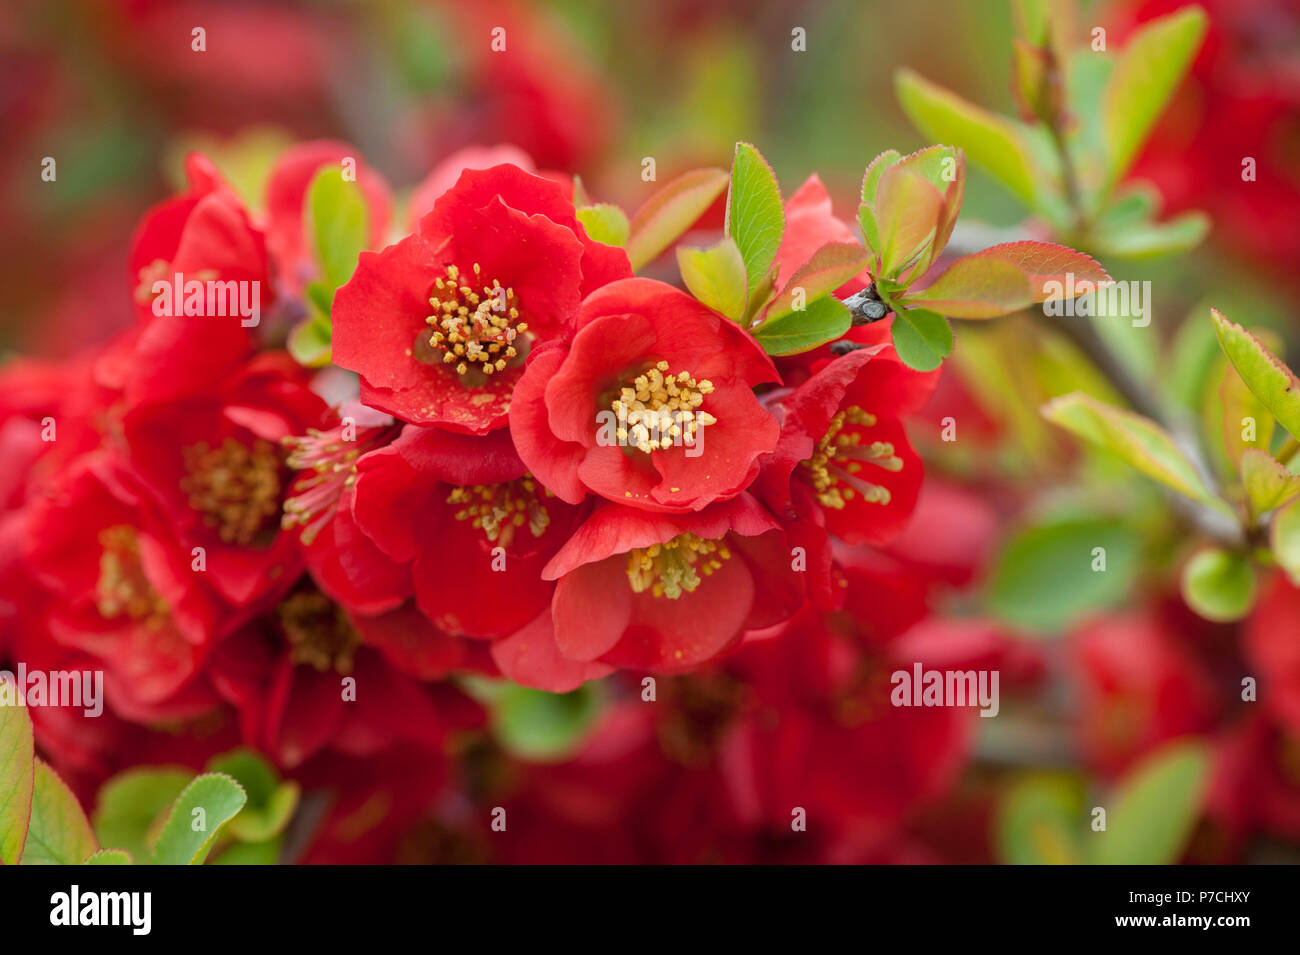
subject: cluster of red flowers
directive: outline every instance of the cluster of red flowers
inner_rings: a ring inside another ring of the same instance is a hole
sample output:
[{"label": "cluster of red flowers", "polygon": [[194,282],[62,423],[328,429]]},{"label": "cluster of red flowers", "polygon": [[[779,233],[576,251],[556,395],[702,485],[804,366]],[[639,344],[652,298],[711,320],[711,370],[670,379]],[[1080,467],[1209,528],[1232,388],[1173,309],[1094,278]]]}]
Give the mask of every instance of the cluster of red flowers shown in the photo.
[{"label": "cluster of red flowers", "polygon": [[[901,422],[928,399],[938,376],[905,368],[887,342],[887,324],[850,333],[855,346],[772,360],[748,333],[672,285],[633,276],[624,250],[592,240],[576,216],[571,184],[477,152],[473,168],[438,168],[414,196],[411,234],[361,259],[333,302],[333,367],[313,373],[276,346],[299,315],[313,270],[303,206],[311,178],[351,154],[343,144],[320,142],[291,148],[269,176],[264,214],[252,214],[202,155],[188,159],[189,190],[146,214],[128,254],[137,323],[105,346],[67,361],[14,360],[1,371],[0,442],[8,462],[0,527],[1,664],[104,671],[108,707],[99,719],[56,708],[32,710],[41,746],[85,797],[107,774],[138,763],[201,760],[238,742],[266,753],[287,773],[337,796],[313,857],[364,860],[447,795],[468,770],[442,757],[485,717],[457,677],[477,673],[556,693],[616,672],[600,760],[632,761],[629,784],[601,790],[625,814],[664,787],[660,765],[674,766],[687,798],[730,820],[708,838],[769,831],[798,805],[832,820],[811,855],[873,852],[903,811],[953,777],[965,750],[967,715],[888,708],[888,661],[923,659],[898,641],[928,614],[930,590],[953,573],[931,557],[884,553],[915,508],[923,473]],[[849,234],[815,178],[789,200],[779,274],[790,275],[820,246]],[[156,306],[173,281],[257,283],[262,317],[175,314]],[[581,787],[587,755],[568,768],[514,780],[523,815],[556,809],[553,787]],[[391,220],[389,187],[362,162],[356,171],[377,248]],[[975,658],[1007,652],[997,635],[981,631],[962,644]],[[386,809],[364,825],[354,816],[379,793]],[[562,817],[529,839],[562,839]],[[665,682],[646,696],[636,680],[648,672]],[[564,796],[565,813],[596,811]],[[762,853],[698,845],[691,852]],[[655,761],[635,753],[658,738]]]}]

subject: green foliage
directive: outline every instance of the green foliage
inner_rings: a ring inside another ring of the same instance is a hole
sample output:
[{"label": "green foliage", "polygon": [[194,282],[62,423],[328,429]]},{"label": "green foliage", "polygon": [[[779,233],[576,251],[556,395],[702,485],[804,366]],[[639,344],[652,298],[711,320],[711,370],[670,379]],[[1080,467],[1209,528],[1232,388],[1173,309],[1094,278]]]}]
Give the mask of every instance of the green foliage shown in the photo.
[{"label": "green foliage", "polygon": [[781,243],[785,223],[783,206],[779,186],[771,167],[754,146],[747,143],[737,143],[732,168],[727,201],[725,233],[736,242],[745,265],[750,291],[756,289],[772,267]]},{"label": "green foliage", "polygon": [[608,245],[618,247],[626,247],[629,239],[630,225],[626,214],[616,205],[605,203],[579,206],[576,211],[576,215],[590,238]]},{"label": "green foliage", "polygon": [[698,300],[736,322],[743,320],[748,302],[748,290],[745,265],[735,241],[730,237],[724,237],[722,241],[708,249],[679,246],[677,250],[677,260],[684,284]]},{"label": "green foliage", "polygon": [[167,812],[193,776],[190,772],[178,769],[135,768],[116,775],[101,787],[93,816],[94,830],[101,844],[122,847],[137,863],[148,864],[153,862],[152,844]]},{"label": "green foliage", "polygon": [[1111,865],[1165,865],[1177,862],[1185,849],[1202,806],[1210,767],[1210,755],[1206,745],[1199,742],[1171,743],[1147,757],[1125,776],[1107,805],[1107,829],[1103,832],[1091,833],[1089,859],[1096,864]]},{"label": "green foliage", "polygon": [[491,690],[492,724],[495,735],[506,750],[522,757],[538,761],[561,760],[571,755],[592,727],[603,708],[602,689],[596,684],[587,684],[566,694],[552,693],[512,684],[501,683]]},{"label": "green foliage", "polygon": [[1009,786],[1000,796],[995,819],[995,842],[1000,862],[1015,865],[1080,864],[1084,857],[1079,833],[1083,817],[1083,795],[1076,781],[1058,774],[1039,773],[1028,775]]},{"label": "green foliage", "polygon": [[1254,571],[1248,558],[1240,554],[1218,548],[1208,548],[1194,555],[1184,568],[1181,581],[1182,594],[1189,606],[1204,618],[1218,622],[1231,622],[1243,618],[1253,607],[1256,594],[1256,583]]},{"label": "green foliage", "polygon": [[893,345],[904,363],[917,370],[928,371],[937,368],[953,349],[953,332],[946,318],[936,312],[919,308],[896,308],[894,321],[891,329]]},{"label": "green foliage", "polygon": [[321,276],[332,297],[333,291],[350,281],[361,252],[368,247],[368,210],[358,184],[345,179],[341,169],[330,167],[318,172],[307,189],[306,209],[314,251],[321,268]]},{"label": "green foliage", "polygon": [[801,353],[841,337],[850,329],[851,317],[846,306],[834,297],[823,297],[813,301],[801,312],[792,312],[767,321],[754,330],[755,337],[769,354],[778,356]]},{"label": "green foliage", "polygon": [[230,776],[223,773],[205,773],[192,780],[178,797],[160,831],[154,846],[154,858],[159,864],[182,865],[202,864],[223,826],[243,808],[247,801],[245,790]]},{"label": "green foliage", "polygon": [[[32,805],[34,782],[34,744],[31,720],[26,708],[13,702],[8,702],[0,708],[0,780],[5,781],[0,791],[0,864],[16,865],[23,853]],[[18,688],[13,683],[6,687],[0,685],[0,691],[12,691],[16,696]]]},{"label": "green foliage", "polygon": [[89,823],[76,798],[54,771],[38,757],[34,762],[34,784],[29,825],[20,865],[46,864],[73,865],[84,861],[99,848]]},{"label": "green foliage", "polygon": [[1300,381],[1287,365],[1274,355],[1253,335],[1213,309],[1212,319],[1221,348],[1243,381],[1260,401],[1293,437],[1300,437]]},{"label": "green foliage", "polygon": [[[1136,531],[1128,522],[1110,518],[1068,518],[1033,525],[1007,540],[993,572],[988,591],[989,609],[1001,619],[1023,629],[1053,634],[1060,633],[1083,614],[1121,604],[1131,588],[1139,566],[1140,542]],[[1103,556],[1095,549],[1102,548]]]}]

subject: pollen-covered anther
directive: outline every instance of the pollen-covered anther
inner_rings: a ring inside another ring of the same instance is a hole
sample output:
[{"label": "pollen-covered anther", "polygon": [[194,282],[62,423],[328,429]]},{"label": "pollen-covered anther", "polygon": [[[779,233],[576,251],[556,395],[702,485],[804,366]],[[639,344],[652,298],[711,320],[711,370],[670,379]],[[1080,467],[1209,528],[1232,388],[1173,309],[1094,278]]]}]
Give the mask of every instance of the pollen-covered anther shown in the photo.
[{"label": "pollen-covered anther", "polygon": [[679,535],[664,543],[631,550],[627,556],[627,574],[632,590],[636,593],[651,592],[653,596],[675,599],[698,588],[703,580],[721,567],[723,562],[731,556],[724,540],[704,539],[688,532]]},{"label": "pollen-covered anther", "polygon": [[342,676],[351,672],[356,651],[360,643],[358,635],[342,609],[318,591],[304,590],[289,595],[277,608],[280,628],[289,644],[291,661],[309,666],[320,672],[334,671]]},{"label": "pollen-covered anther", "polygon": [[516,344],[518,337],[529,329],[527,323],[520,321],[520,304],[512,287],[503,287],[496,278],[489,283],[483,279],[480,264],[474,263],[472,280],[455,265],[447,266],[443,276],[437,278],[429,303],[434,312],[425,319],[434,329],[428,343],[442,355],[443,363],[454,365],[457,374],[463,376],[474,368],[486,375],[502,372],[520,352]]},{"label": "pollen-covered anther", "polygon": [[219,447],[210,447],[205,441],[187,448],[182,452],[187,474],[181,481],[181,489],[187,495],[190,506],[202,514],[206,525],[215,529],[222,542],[246,546],[253,543],[281,511],[282,461],[278,448],[269,441],[257,438],[250,446],[228,436]]},{"label": "pollen-covered anther", "polygon": [[865,463],[896,473],[902,469],[903,461],[897,457],[892,443],[877,441],[863,446],[861,432],[844,430],[847,424],[869,427],[876,423],[876,417],[856,406],[850,406],[836,414],[831,420],[826,433],[818,443],[811,458],[800,463],[820,502],[825,507],[840,510],[858,494],[869,503],[889,504],[891,496],[887,488],[865,481],[859,476]]},{"label": "pollen-covered anther", "polygon": [[487,540],[498,546],[509,547],[520,529],[526,527],[534,538],[541,537],[551,522],[544,500],[554,495],[543,487],[529,474],[517,480],[492,484],[454,487],[447,497],[447,503],[460,506],[455,515],[456,520],[469,520],[475,528],[482,530]]},{"label": "pollen-covered anther", "polygon": [[144,571],[137,532],[127,524],[105,528],[99,535],[99,542],[102,548],[99,574],[96,584],[96,608],[102,617],[109,619],[125,616],[133,620],[158,621],[167,615],[169,609],[166,603],[153,587]]},{"label": "pollen-covered anther", "polygon": [[717,418],[700,408],[706,396],[714,391],[714,384],[706,379],[698,381],[686,371],[670,374],[668,361],[659,361],[656,365],[634,379],[632,385],[623,387],[611,407],[618,420],[617,437],[622,445],[634,447],[646,453],[669,448],[677,444],[693,445],[700,428],[714,424]]}]

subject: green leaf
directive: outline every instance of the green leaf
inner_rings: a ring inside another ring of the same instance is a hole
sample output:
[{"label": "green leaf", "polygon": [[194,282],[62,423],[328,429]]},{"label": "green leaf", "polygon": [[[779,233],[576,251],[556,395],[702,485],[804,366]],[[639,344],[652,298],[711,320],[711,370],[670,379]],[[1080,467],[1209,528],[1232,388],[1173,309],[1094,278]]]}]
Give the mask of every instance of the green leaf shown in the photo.
[{"label": "green leaf", "polygon": [[1255,575],[1249,559],[1242,555],[1215,548],[1209,548],[1196,553],[1184,568],[1181,581],[1182,594],[1187,604],[1203,618],[1217,622],[1230,622],[1242,619],[1253,607],[1257,589]]},{"label": "green leaf", "polygon": [[315,314],[301,320],[291,329],[287,339],[286,346],[290,354],[299,364],[309,368],[325,367],[330,363],[332,354],[332,326],[329,319],[319,314]]},{"label": "green leaf", "polygon": [[256,752],[246,749],[238,749],[215,758],[208,763],[208,771],[228,774],[244,788],[248,798],[246,805],[229,823],[227,830],[231,836],[244,842],[260,843],[272,839],[285,829],[297,808],[300,795],[300,786],[294,781],[281,782],[273,767]]},{"label": "green leaf", "polygon": [[1082,801],[1078,785],[1071,780],[1055,775],[1037,774],[1018,781],[1003,793],[999,802],[996,821],[996,838],[1000,861],[1007,864],[1022,865],[1055,865],[1080,864],[1083,855],[1080,840]]},{"label": "green leaf", "polygon": [[84,859],[83,865],[132,865],[132,857],[123,849],[99,849]]},{"label": "green leaf", "polygon": [[[1275,419],[1246,385],[1234,369],[1225,363],[1220,362],[1223,372],[1223,378],[1217,393],[1218,409],[1210,409],[1209,418],[1218,417],[1221,428],[1224,451],[1234,466],[1239,465],[1243,452],[1249,448],[1265,450],[1270,447],[1275,428]],[[1247,419],[1254,420],[1254,440],[1247,440],[1244,435]]]},{"label": "green leaf", "polygon": [[[1140,565],[1140,540],[1136,531],[1126,522],[1109,518],[1066,518],[1027,528],[1007,541],[992,574],[987,597],[990,611],[1002,620],[1018,628],[1046,633],[1060,633],[1083,614],[1119,605],[1127,596]],[[1104,564],[1100,563],[1097,548],[1103,548]]]},{"label": "green leaf", "polygon": [[795,300],[801,290],[805,306],[810,301],[831,293],[867,268],[869,256],[863,247],[855,242],[830,242],[818,248],[807,261],[795,271],[782,290],[766,309],[765,318],[769,320],[795,311]]},{"label": "green leaf", "polygon": [[690,171],[667,183],[638,209],[631,220],[626,248],[634,272],[652,261],[695,224],[727,187],[730,177],[722,170],[709,168]]},{"label": "green leaf", "polygon": [[1179,742],[1169,744],[1147,757],[1122,780],[1107,807],[1107,827],[1105,832],[1090,832],[1091,859],[1096,865],[1161,865],[1175,863],[1184,851],[1202,807],[1210,765],[1210,755],[1205,744],[1198,742]]},{"label": "green leaf", "polygon": [[843,336],[850,329],[852,319],[847,307],[837,299],[827,296],[808,303],[805,310],[792,312],[765,322],[752,333],[769,355],[780,356],[802,353]]},{"label": "green leaf", "polygon": [[880,273],[886,277],[893,277],[929,249],[938,233],[943,216],[944,203],[942,194],[921,175],[907,168],[900,162],[885,170],[879,182],[874,210],[879,239]]},{"label": "green leaf", "polygon": [[612,246],[623,248],[627,246],[630,232],[629,220],[621,208],[613,204],[601,203],[579,207],[576,212],[577,217],[584,227],[589,237],[596,241]]},{"label": "green leaf", "polygon": [[867,167],[864,174],[861,190],[861,202],[874,207],[880,179],[884,172],[902,159],[902,155],[896,150],[891,149],[878,154]]},{"label": "green leaf", "polygon": [[1231,511],[1223,501],[1215,496],[1206,485],[1195,467],[1167,433],[1152,421],[1135,413],[1102,403],[1082,392],[1074,392],[1054,399],[1043,406],[1042,412],[1047,419],[1099,446],[1114,452],[1137,470],[1187,496],[1204,502],[1229,515]]},{"label": "green leaf", "polygon": [[230,844],[216,855],[209,864],[214,865],[277,865],[279,861],[283,845],[283,837],[277,837],[260,842],[239,842]]},{"label": "green leaf", "polygon": [[725,233],[736,241],[745,264],[750,290],[755,289],[773,264],[780,246],[784,230],[784,213],[780,191],[775,175],[765,159],[751,144],[741,142],[736,145],[727,202]]},{"label": "green leaf", "polygon": [[953,338],[951,327],[942,315],[925,309],[911,308],[907,309],[897,308],[894,313],[892,332],[893,345],[900,359],[911,368],[922,371],[929,371],[937,368],[952,350]]},{"label": "green leaf", "polygon": [[153,860],[151,846],[164,814],[184,789],[192,775],[184,770],[137,768],[118,774],[101,787],[93,815],[95,833],[100,844],[123,847],[139,864],[151,864]]},{"label": "green leaf", "polygon": [[1277,562],[1287,574],[1293,584],[1300,586],[1300,506],[1300,502],[1293,501],[1274,514],[1270,524],[1270,547]]},{"label": "green leaf", "polygon": [[1208,233],[1211,221],[1203,212],[1189,212],[1164,222],[1142,221],[1109,227],[1098,224],[1090,233],[1089,248],[1100,254],[1133,259],[1142,259],[1187,252],[1199,245]]},{"label": "green leaf", "polygon": [[685,285],[698,300],[738,323],[744,318],[748,301],[748,287],[744,261],[734,239],[725,236],[718,244],[708,249],[679,246],[677,250],[677,261]]},{"label": "green leaf", "polygon": [[1211,309],[1212,319],[1220,346],[1244,382],[1283,427],[1294,437],[1300,437],[1300,381],[1287,365],[1275,356],[1255,337],[1217,311]]},{"label": "green leaf", "polygon": [[1300,494],[1300,475],[1294,474],[1265,451],[1255,448],[1248,448],[1241,454],[1240,467],[1243,483],[1254,514],[1262,514],[1278,507]]},{"label": "green leaf", "polygon": [[42,864],[75,865],[83,861],[98,848],[90,823],[73,793],[49,766],[37,757],[35,761],[34,783],[29,830],[20,865]]},{"label": "green leaf", "polygon": [[222,827],[243,808],[247,800],[246,792],[232,777],[219,773],[206,773],[193,779],[177,799],[158,836],[154,849],[154,857],[159,864],[182,865],[202,864]]},{"label": "green leaf", "polygon": [[322,279],[331,292],[349,281],[356,267],[359,255],[368,245],[368,212],[364,198],[357,184],[344,179],[342,169],[325,168],[315,176],[308,189],[307,206],[314,248],[322,271]]},{"label": "green leaf", "polygon": [[1143,25],[1121,53],[1105,87],[1102,103],[1102,123],[1107,161],[1107,185],[1117,182],[1128,169],[1191,63],[1202,41],[1207,21],[1204,11],[1197,7],[1189,7]]},{"label": "green leaf", "polygon": [[1108,273],[1090,256],[1057,244],[1034,241],[1019,241],[996,245],[957,260],[926,289],[907,298],[954,318],[987,318],[1011,313],[1065,292],[1071,276],[1076,294],[1082,294],[1088,282],[1094,287],[1110,281]]},{"label": "green leaf", "polygon": [[602,695],[597,684],[589,684],[565,694],[556,694],[521,686],[507,685],[493,704],[493,724],[497,738],[506,750],[522,757],[537,760],[559,760],[571,755],[591,727],[602,709]]},{"label": "green leaf", "polygon": [[962,149],[971,162],[985,170],[1031,208],[1035,206],[1035,165],[1028,145],[1018,127],[1006,119],[989,112],[930,82],[912,71],[904,69],[896,73],[896,88],[901,106],[913,123],[928,139],[953,145]]},{"label": "green leaf", "polygon": [[0,694],[5,694],[0,710],[0,788],[0,865],[18,864],[26,841],[34,791],[34,745],[32,723],[26,707],[18,704],[18,688],[16,680],[5,678],[0,684]]}]

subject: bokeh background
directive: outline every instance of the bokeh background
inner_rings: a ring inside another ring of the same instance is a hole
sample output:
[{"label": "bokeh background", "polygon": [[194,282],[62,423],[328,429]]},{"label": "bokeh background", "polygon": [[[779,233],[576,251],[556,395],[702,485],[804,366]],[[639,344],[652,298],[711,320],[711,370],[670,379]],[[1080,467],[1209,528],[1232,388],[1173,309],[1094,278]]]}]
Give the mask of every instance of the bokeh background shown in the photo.
[{"label": "bokeh background", "polygon": [[[515,145],[544,169],[578,174],[592,196],[633,209],[657,187],[641,178],[643,158],[655,157],[659,184],[696,165],[727,166],[736,140],[753,141],[771,161],[787,195],[814,171],[828,184],[841,217],[851,219],[862,168],[878,151],[926,145],[897,105],[893,76],[904,65],[996,111],[1010,114],[1011,5],[1007,0],[765,2],[666,0],[659,2],[341,0],[16,0],[0,9],[0,353],[63,358],[105,341],[133,319],[125,263],[130,234],[145,209],[178,188],[182,156],[192,148],[207,151],[255,209],[263,176],[285,143],[328,136],[352,143],[400,192],[411,189],[442,159],[467,146]],[[964,438],[949,446],[923,425],[915,432],[930,474],[928,497],[902,550],[917,553],[962,535],[983,542],[980,564],[955,582],[951,614],[975,610],[1025,638],[1035,662],[1026,696],[981,732],[977,761],[953,792],[908,823],[936,859],[973,862],[999,856],[988,831],[997,805],[1020,771],[1080,773],[1102,786],[1163,741],[1190,733],[1212,739],[1230,765],[1187,858],[1296,861],[1300,835],[1300,745],[1293,731],[1228,719],[1222,701],[1243,671],[1241,629],[1198,621],[1178,600],[1175,571],[1186,539],[1154,493],[1122,469],[1067,453],[1072,444],[1037,418],[1039,401],[1086,379],[1066,344],[1020,320],[963,329],[928,420],[959,414]],[[1214,341],[1205,318],[1209,302],[1294,344],[1300,281],[1300,1],[1206,0],[1212,23],[1206,45],[1133,174],[1157,185],[1169,211],[1204,208],[1215,223],[1204,245],[1186,256],[1108,266],[1117,277],[1151,280],[1157,290],[1154,330],[1117,346],[1136,377],[1147,382],[1193,367]],[[1088,589],[1044,570],[1033,534],[1065,527],[1105,537],[1119,565],[1107,586]],[[975,170],[968,184],[959,243],[1019,227],[1024,211]],[[1137,24],[1183,3],[1082,3],[1080,24],[1105,26],[1117,45]],[[504,25],[511,57],[494,57],[488,34]],[[1243,185],[1240,162],[1257,158],[1257,180]],[[191,29],[206,29],[206,53],[191,51]],[[57,159],[57,182],[39,178],[46,156]],[[1200,396],[1188,382],[1182,404],[1194,416]],[[791,50],[795,27],[806,30],[806,51]]]}]

